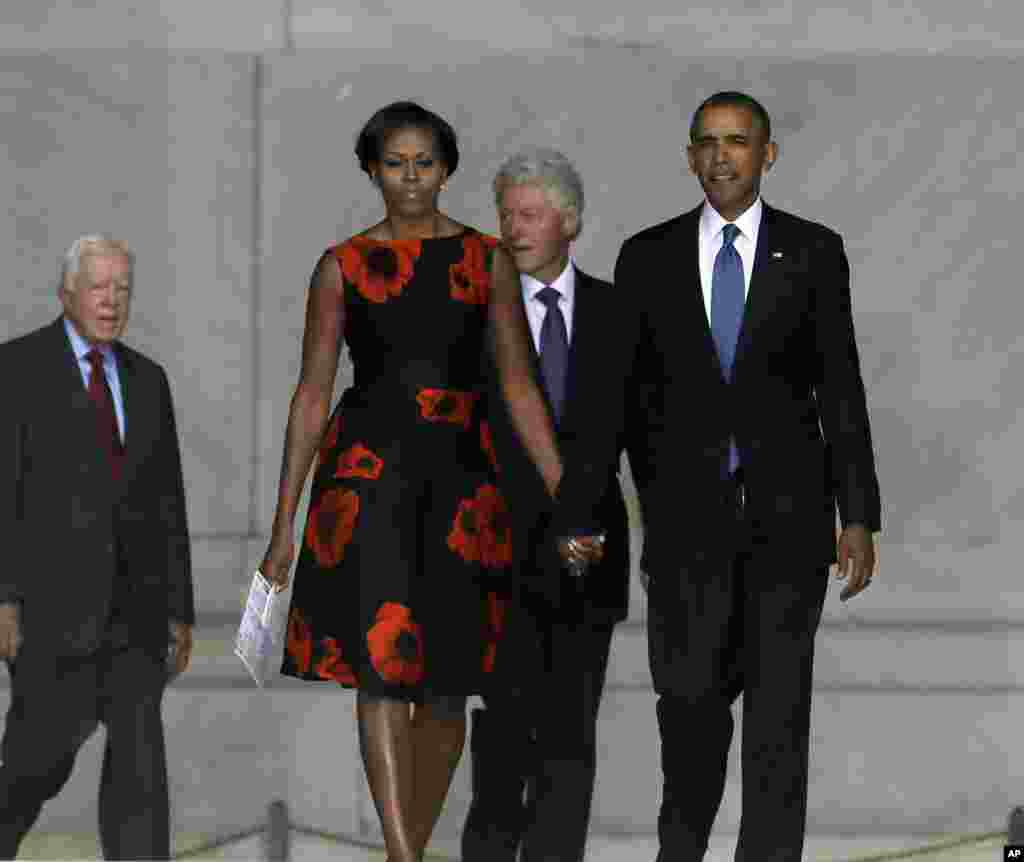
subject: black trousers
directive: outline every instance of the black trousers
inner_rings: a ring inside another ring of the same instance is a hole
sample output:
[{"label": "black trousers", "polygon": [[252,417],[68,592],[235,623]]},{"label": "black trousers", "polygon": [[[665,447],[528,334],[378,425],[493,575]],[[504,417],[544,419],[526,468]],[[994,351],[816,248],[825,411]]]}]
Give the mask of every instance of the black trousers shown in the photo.
[{"label": "black trousers", "polygon": [[167,676],[164,650],[108,644],[95,653],[81,657],[54,657],[26,642],[15,663],[8,664],[12,682],[12,698],[0,751],[0,859],[14,859],[22,839],[35,822],[45,801],[56,796],[69,778],[78,751],[101,722],[107,732],[99,799],[100,836],[105,859],[168,859],[170,855],[169,804],[161,704]]},{"label": "black trousers", "polygon": [[471,732],[472,799],[462,837],[462,862],[514,862],[519,847],[523,862],[579,862],[584,856],[596,767],[596,721],[605,679],[614,622],[572,623],[532,618],[518,605],[507,625],[531,627],[538,640],[539,656],[546,652],[549,660],[533,662],[534,672],[519,676],[519,684],[484,696],[485,709],[474,711]]},{"label": "black trousers", "polygon": [[[801,858],[805,828],[814,640],[827,587],[827,567],[791,566],[785,552],[748,543],[731,561],[652,574],[649,590],[648,635],[655,688],[659,696],[657,708],[664,786],[658,822],[660,850],[657,862],[696,862],[703,859],[724,789],[728,756],[734,725],[730,706],[743,693],[742,752],[742,814],[736,856],[737,862],[792,862]],[[738,526],[742,526],[744,496],[737,494]]]}]

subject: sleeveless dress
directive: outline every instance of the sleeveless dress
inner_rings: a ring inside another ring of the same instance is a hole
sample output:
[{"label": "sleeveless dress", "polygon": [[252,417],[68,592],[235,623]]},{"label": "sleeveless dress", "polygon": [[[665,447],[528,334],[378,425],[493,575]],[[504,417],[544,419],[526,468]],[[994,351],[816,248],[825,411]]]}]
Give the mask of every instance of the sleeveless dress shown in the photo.
[{"label": "sleeveless dress", "polygon": [[484,416],[482,366],[494,239],[469,228],[457,236],[419,240],[385,241],[356,236],[329,250],[341,268],[344,288],[345,335],[354,367],[354,381],[331,416],[317,458],[307,519],[295,574],[282,673],[307,680],[327,680],[415,703],[428,694],[475,694],[485,689],[501,636],[504,604],[497,590],[512,563],[508,512],[496,486],[496,465]]}]

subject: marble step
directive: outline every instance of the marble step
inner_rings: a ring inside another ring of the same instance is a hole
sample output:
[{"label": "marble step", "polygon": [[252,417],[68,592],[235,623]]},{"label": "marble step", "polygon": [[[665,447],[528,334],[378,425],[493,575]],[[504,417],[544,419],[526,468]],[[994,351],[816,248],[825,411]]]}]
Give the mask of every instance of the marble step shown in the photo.
[{"label": "marble step", "polygon": [[[810,833],[841,834],[985,832],[1004,828],[1008,811],[1024,799],[1024,748],[1019,744],[1024,692],[984,694],[949,691],[927,694],[917,692],[855,690],[818,692],[813,697],[808,826]],[[660,748],[652,692],[636,689],[611,689],[603,700],[598,729],[598,767],[592,815],[592,831],[604,834],[654,834],[661,787]],[[725,835],[737,831],[740,816],[740,742],[743,723],[738,703],[735,713],[737,729],[730,755],[729,774],[716,828]],[[440,828],[442,834],[457,834],[469,800],[468,757],[460,766]],[[363,797],[366,823],[375,823],[367,795]]]},{"label": "marble step", "polygon": [[[1011,806],[1024,802],[1019,775],[1024,774],[1024,749],[1019,744],[1019,717],[1024,711],[1024,694],[919,693],[854,691],[817,693],[814,698],[808,828],[814,834],[923,834],[1002,829]],[[288,800],[295,821],[330,833],[373,834],[378,822],[365,785],[357,746],[353,694],[332,687],[295,684],[266,690],[170,688],[164,706],[172,797],[172,821],[177,832],[224,835],[251,827],[272,799]],[[652,692],[620,688],[606,693],[599,721],[599,762],[592,823],[595,834],[653,834],[660,791],[659,745]],[[73,776],[61,794],[45,806],[39,828],[45,832],[77,832],[94,828],[103,734],[101,729],[83,747]],[[437,835],[443,839],[458,836],[469,799],[469,757],[462,758]],[[734,743],[726,791],[716,829],[724,834],[736,832],[740,813],[738,745]],[[2,692],[0,708],[6,712],[8,693]]]},{"label": "marble step", "polygon": [[[907,626],[899,629],[825,624],[819,637],[817,690],[814,695],[808,825],[813,834],[917,834],[1000,829],[1011,806],[1024,803],[1024,749],[1019,744],[1024,691],[1019,679],[1022,655],[1021,632],[1012,626],[1003,629]],[[378,823],[363,779],[355,732],[354,695],[330,684],[314,685],[278,677],[267,690],[256,689],[230,648],[235,621],[218,618],[200,620],[193,668],[167,691],[164,706],[175,829],[192,834],[227,834],[251,827],[271,799],[287,799],[296,821],[329,832],[373,835]],[[599,726],[599,763],[593,822],[594,834],[653,835],[660,790],[659,742],[646,664],[645,634],[641,626],[623,625],[618,630]],[[96,824],[95,800],[103,738],[102,729],[85,746],[68,787],[45,807],[40,827],[43,831],[86,832]],[[469,800],[469,757],[462,758],[438,834],[441,839],[457,836]],[[724,835],[735,831],[739,817],[739,742],[742,723],[737,711],[737,733],[718,828]],[[10,696],[2,673],[0,713],[5,715]]]}]

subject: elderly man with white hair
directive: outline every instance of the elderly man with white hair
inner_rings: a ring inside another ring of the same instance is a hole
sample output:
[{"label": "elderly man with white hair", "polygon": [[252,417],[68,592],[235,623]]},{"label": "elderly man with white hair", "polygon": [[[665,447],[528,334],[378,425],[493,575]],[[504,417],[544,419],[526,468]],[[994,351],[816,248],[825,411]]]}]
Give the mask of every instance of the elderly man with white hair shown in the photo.
[{"label": "elderly man with white hair", "polygon": [[81,746],[102,721],[107,731],[99,801],[101,843],[107,859],[168,859],[170,854],[168,791],[161,706],[165,685],[188,665],[194,612],[189,542],[178,440],[169,384],[162,367],[119,341],[128,319],[133,288],[133,256],[124,242],[93,234],[76,240],[65,256],[57,291],[64,313],[51,324],[0,345],[6,392],[0,415],[0,528],[5,554],[0,576],[0,654],[9,669],[12,696],[0,751],[0,858],[12,859],[45,803],[65,785]]},{"label": "elderly man with white hair", "polygon": [[517,590],[510,595],[503,639],[497,649],[494,687],[484,695],[485,709],[473,712],[472,736],[473,798],[461,842],[464,862],[514,862],[518,855],[527,862],[583,859],[596,769],[596,724],[614,626],[626,617],[628,608],[629,540],[626,509],[618,477],[623,438],[628,376],[635,350],[630,313],[610,284],[584,273],[570,257],[570,246],[582,228],[584,198],[581,177],[566,157],[555,150],[532,149],[511,157],[493,180],[502,240],[519,269],[524,310],[534,342],[536,379],[543,389],[565,471],[557,499],[552,502],[496,398],[492,400],[493,439],[501,487],[510,507]]}]

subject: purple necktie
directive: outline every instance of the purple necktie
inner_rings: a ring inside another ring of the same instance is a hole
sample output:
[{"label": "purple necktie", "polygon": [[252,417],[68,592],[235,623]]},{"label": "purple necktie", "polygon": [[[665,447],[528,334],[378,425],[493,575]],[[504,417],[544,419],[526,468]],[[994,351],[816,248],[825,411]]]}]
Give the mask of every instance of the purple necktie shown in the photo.
[{"label": "purple necktie", "polygon": [[546,391],[551,402],[555,417],[556,425],[560,420],[565,400],[569,350],[569,342],[566,322],[557,301],[562,297],[559,291],[549,286],[539,291],[536,296],[545,305],[547,310],[542,324],[540,336],[540,363]]},{"label": "purple necktie", "polygon": [[[723,243],[714,261],[712,280],[711,329],[726,381],[731,381],[738,338],[743,316],[745,296],[745,284],[742,260],[733,243],[740,230],[733,224],[727,224],[722,228]],[[734,436],[730,436],[728,468],[729,473],[735,472],[740,462]]]}]

